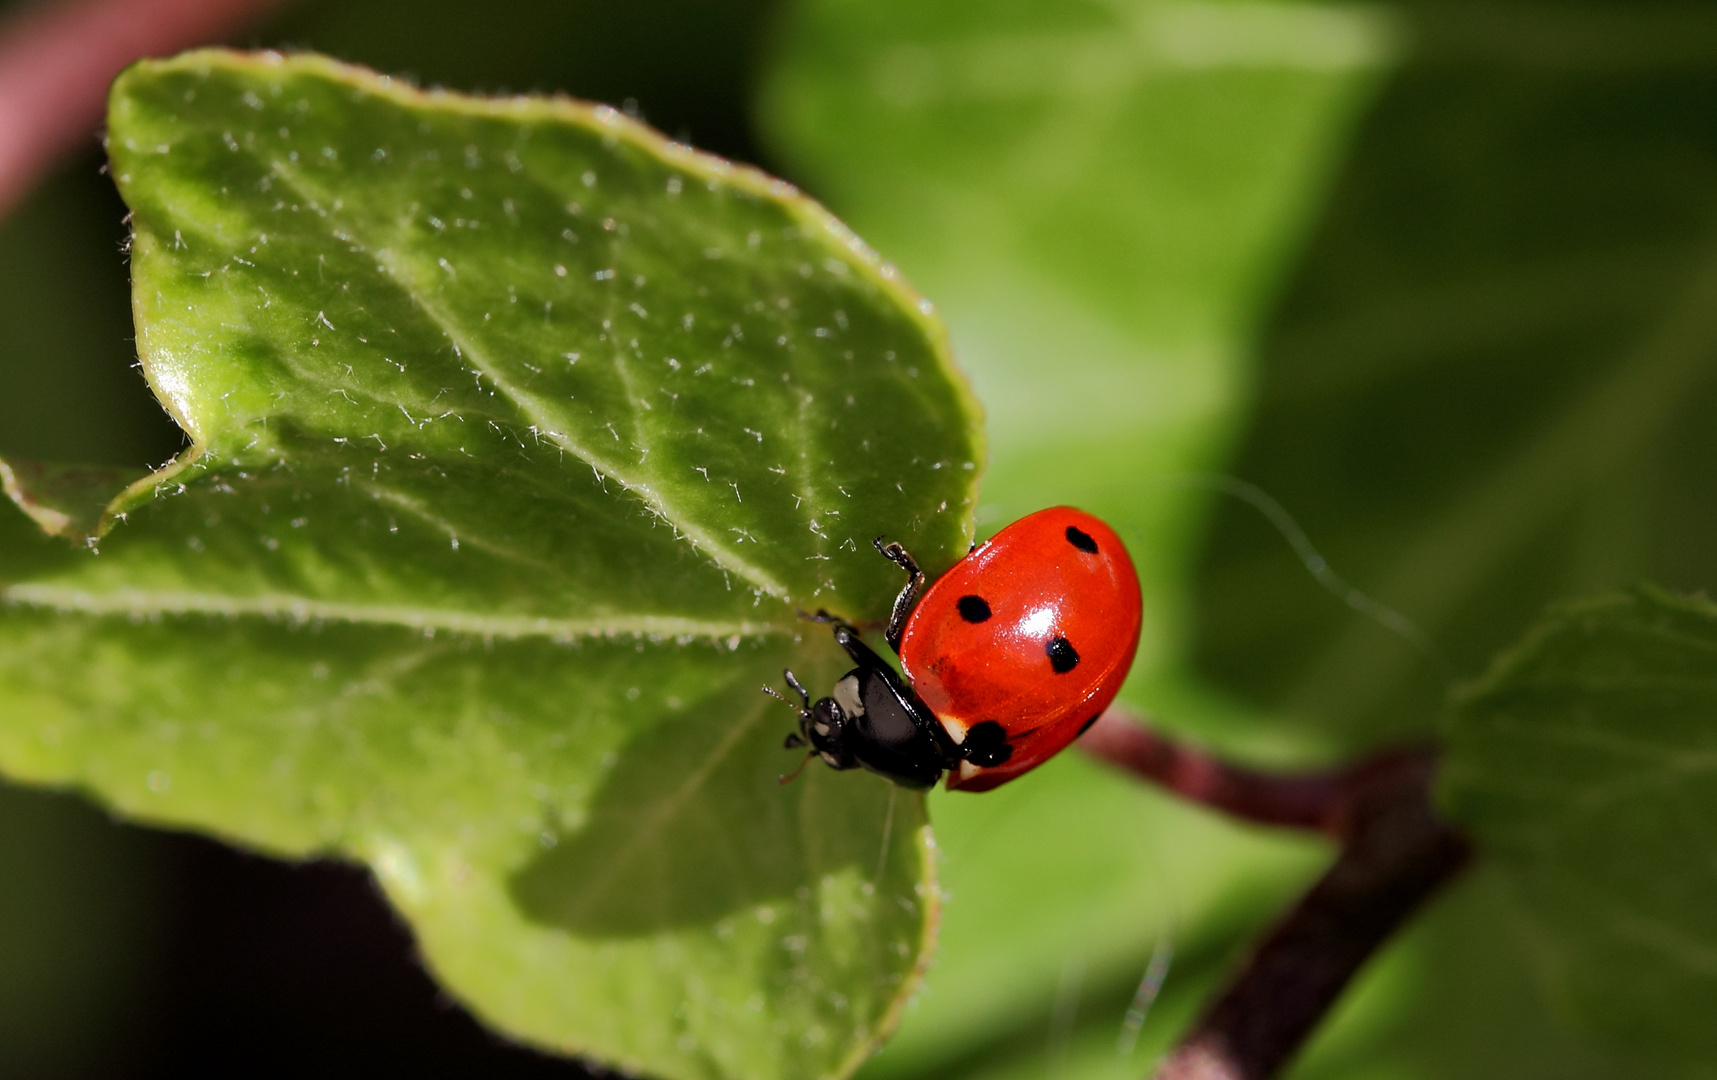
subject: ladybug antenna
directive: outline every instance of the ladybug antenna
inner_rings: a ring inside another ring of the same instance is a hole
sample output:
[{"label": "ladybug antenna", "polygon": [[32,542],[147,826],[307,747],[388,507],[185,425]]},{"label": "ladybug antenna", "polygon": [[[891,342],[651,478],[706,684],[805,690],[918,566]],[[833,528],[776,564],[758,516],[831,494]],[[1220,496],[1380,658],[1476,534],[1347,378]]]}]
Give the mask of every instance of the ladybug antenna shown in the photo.
[{"label": "ladybug antenna", "polygon": [[808,708],[804,707],[790,699],[771,686],[765,684],[761,689],[768,695],[787,705],[802,716],[808,712]]},{"label": "ladybug antenna", "polygon": [[797,767],[790,773],[782,775],[778,778],[778,784],[784,786],[790,783],[798,777],[812,758],[817,753],[813,750],[808,752]]},{"label": "ladybug antenna", "polygon": [[[785,749],[797,749],[809,744],[804,736],[805,726],[811,715],[809,694],[790,669],[783,669],[783,675],[786,683],[799,697],[801,703],[796,703],[768,684],[760,688],[767,694],[792,708],[800,717],[800,732],[788,734],[782,744]],[[791,773],[779,777],[778,782],[784,785],[796,778],[816,752],[813,748]]]},{"label": "ladybug antenna", "polygon": [[795,692],[800,700],[798,705],[771,686],[767,685],[761,687],[765,693],[787,704],[802,715],[808,715],[811,703],[811,699],[807,690],[799,681],[790,669],[783,669],[783,676],[787,686]]}]

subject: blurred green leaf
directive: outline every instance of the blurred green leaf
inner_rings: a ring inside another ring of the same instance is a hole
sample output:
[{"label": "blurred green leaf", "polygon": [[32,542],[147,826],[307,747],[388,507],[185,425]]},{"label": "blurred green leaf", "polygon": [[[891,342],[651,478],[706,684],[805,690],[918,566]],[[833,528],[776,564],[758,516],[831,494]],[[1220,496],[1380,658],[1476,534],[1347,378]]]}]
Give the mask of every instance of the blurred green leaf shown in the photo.
[{"label": "blurred green leaf", "polygon": [[1480,861],[1402,929],[1390,947],[1367,964],[1291,1068],[1290,1080],[1374,1080],[1399,1077],[1439,1080],[1491,1077],[1525,1080],[1657,1080],[1696,1073],[1666,1072],[1662,1062],[1639,1061],[1570,1029],[1544,999],[1532,968],[1532,942],[1521,932],[1517,904],[1499,868]]},{"label": "blurred green leaf", "polygon": [[[1403,6],[1414,48],[1363,125],[1322,221],[1265,339],[1256,417],[1233,471],[1280,500],[1340,574],[1419,626],[1458,674],[1473,675],[1521,635],[1551,600],[1624,587],[1641,578],[1696,590],[1717,580],[1717,438],[1717,267],[1710,248],[1717,181],[1717,10],[1674,4],[1519,7],[1428,3]],[[1220,507],[1202,571],[1199,664],[1224,685],[1356,748],[1429,731],[1447,693],[1448,673],[1404,638],[1327,596],[1272,530],[1247,508]]]},{"label": "blurred green leaf", "polygon": [[150,975],[162,948],[156,927],[171,908],[171,888],[161,867],[146,858],[147,847],[113,826],[100,811],[80,799],[0,783],[0,863],[7,871],[0,875],[0,1076],[52,1079],[128,1072],[139,1047],[151,1041],[151,1013],[137,1007],[138,1000],[160,1000]]},{"label": "blurred green leaf", "polygon": [[[1446,704],[1450,673],[1475,674],[1524,634],[1550,601],[1656,579],[1685,590],[1708,587],[1717,571],[1713,426],[1712,192],[1717,191],[1717,143],[1707,119],[1717,100],[1717,20],[1709,8],[1674,4],[1517,6],[1411,3],[1398,8],[1411,46],[1358,132],[1324,214],[1264,338],[1255,417],[1232,471],[1280,500],[1339,574],[1422,628],[1445,663],[1324,592],[1271,526],[1245,506],[1219,506],[1199,575],[1197,665],[1217,682],[1296,725],[1353,748],[1429,734]],[[1459,928],[1438,930],[1438,956],[1468,956],[1460,968],[1438,960],[1395,991],[1394,1020],[1323,1076],[1373,1077],[1386,1068],[1428,1077],[1623,1075],[1637,1064],[1602,1057],[1555,1023],[1511,1021],[1539,1008],[1488,988],[1522,985],[1511,970],[1533,943],[1503,899]],[[1460,942],[1508,942],[1487,951]],[[1664,1075],[1649,1063],[1630,1075]]]},{"label": "blurred green leaf", "polygon": [[[1281,735],[1186,681],[1187,573],[1210,490],[1205,474],[1221,468],[1242,416],[1259,313],[1318,206],[1349,129],[1399,47],[1395,23],[1381,7],[1287,3],[1004,1],[937,5],[815,0],[789,13],[759,105],[763,128],[791,169],[935,297],[989,415],[993,452],[978,523],[989,529],[1046,504],[1073,503],[1106,517],[1130,544],[1145,591],[1145,638],[1125,698],[1170,725],[1260,756],[1310,756],[1317,748],[1291,731]],[[1218,951],[1241,929],[1255,927],[1316,868],[1320,847],[1233,827],[1141,792],[1135,782],[1070,758],[978,800],[932,796],[949,898],[939,962],[899,1038],[876,1060],[876,1075],[949,1075],[959,1061],[986,1060],[984,1045],[1014,1047],[1020,1030],[1050,1031],[1072,969],[1097,988],[1139,982],[1156,943],[1170,936],[1189,952]],[[1114,1039],[1125,1004],[1103,1020]]]},{"label": "blurred green leaf", "polygon": [[[1505,1077],[1515,1080],[1659,1080],[1669,1076],[1708,1078],[1709,1069],[1670,1070],[1661,1062],[1631,1060],[1603,1043],[1571,1031],[1548,1007],[1535,980],[1529,942],[1521,940],[1518,905],[1496,868],[1479,864],[1408,924],[1389,948],[1368,964],[1284,1075],[1294,1080],[1461,1080],[1472,1077]],[[948,1060],[932,1074],[940,1080],[1007,1080],[1050,1076],[1063,1080],[1138,1080],[1165,1053],[1231,972],[1236,959],[1231,932],[1210,945],[1182,939],[1174,950],[1163,987],[1136,1030],[1128,1023],[1142,973],[1121,980],[1087,957],[1073,956],[1064,965],[1053,996],[1037,1008],[1009,1015],[997,1036],[974,1052]],[[900,1047],[890,1043],[865,1075],[890,1077]]]},{"label": "blurred green leaf", "polygon": [[1529,923],[1537,966],[1589,1027],[1625,1038],[1665,1057],[1709,1063],[1717,1045],[1710,1019],[1717,1010],[1717,872],[1710,857],[1717,828],[1717,722],[1717,605],[1645,589],[1567,606],[1553,613],[1464,696],[1451,725],[1443,794],[1451,813],[1473,831],[1486,855],[1506,871]]},{"label": "blurred green leaf", "polygon": [[44,533],[91,545],[101,528],[108,503],[114,493],[143,478],[145,471],[106,467],[50,465],[32,461],[0,459],[0,491],[33,520]]},{"label": "blurred green leaf", "polygon": [[1186,481],[1221,464],[1246,392],[1253,327],[1286,258],[1320,201],[1322,184],[1350,123],[1396,46],[1392,23],[1379,8],[1301,4],[1075,0],[932,5],[821,0],[806,4],[784,31],[780,60],[761,100],[762,123],[793,168],[937,299],[988,412],[994,445],[979,524],[995,527],[1051,501],[1071,502],[1106,516],[1130,543],[1146,589],[1146,625],[1137,676],[1157,678],[1182,656],[1184,566],[1208,492]]},{"label": "blurred green leaf", "polygon": [[80,785],[132,817],[204,829],[287,856],[336,851],[366,860],[413,924],[430,964],[453,991],[503,1032],[662,1077],[817,1076],[849,1072],[887,1030],[926,953],[935,912],[922,801],[874,777],[815,770],[783,789],[789,713],[757,692],[790,662],[815,686],[838,672],[836,650],[821,633],[802,641],[798,606],[880,617],[899,581],[868,541],[887,533],[940,569],[965,549],[979,446],[974,410],[922,305],[841,226],[784,185],[672,144],[614,112],[566,102],[424,94],[319,58],[205,52],[134,67],[116,85],[109,122],[114,174],[135,213],[134,295],[145,373],[194,446],[109,505],[94,552],[49,539],[16,510],[0,508],[0,765],[15,779]]}]

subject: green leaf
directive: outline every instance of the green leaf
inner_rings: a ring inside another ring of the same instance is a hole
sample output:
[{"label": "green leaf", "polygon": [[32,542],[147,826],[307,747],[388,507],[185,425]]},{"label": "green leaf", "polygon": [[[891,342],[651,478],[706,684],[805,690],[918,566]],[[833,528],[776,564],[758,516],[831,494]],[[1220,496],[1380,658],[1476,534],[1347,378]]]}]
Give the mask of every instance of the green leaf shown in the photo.
[{"label": "green leaf", "polygon": [[1710,1019],[1717,1010],[1717,871],[1717,722],[1717,604],[1642,588],[1630,594],[1608,596],[1556,610],[1464,697],[1453,720],[1442,791],[1449,810],[1476,835],[1485,857],[1499,864],[1512,882],[1528,923],[1540,971],[1588,1025],[1669,1057],[1708,1062],[1717,1046]]},{"label": "green leaf", "polygon": [[814,769],[782,788],[792,714],[757,691],[791,664],[815,687],[839,674],[839,651],[795,612],[820,606],[862,621],[884,616],[899,575],[869,544],[885,533],[940,570],[966,549],[980,443],[975,413],[927,307],[843,227],[784,184],[675,145],[612,110],[541,99],[482,100],[417,90],[318,58],[202,52],[131,68],[115,86],[109,121],[114,174],[134,214],[134,302],[145,375],[194,443],[175,463],[110,502],[91,551],[46,538],[21,514],[0,506],[0,770],[15,779],[80,786],[131,817],[206,830],[286,856],[339,853],[367,861],[415,929],[430,967],[458,997],[507,1034],[660,1077],[802,1077],[846,1074],[888,1030],[927,953],[936,907],[922,799],[874,777]]},{"label": "green leaf", "polygon": [[1293,512],[1330,567],[1418,626],[1447,660],[1438,664],[1411,640],[1328,595],[1267,523],[1243,505],[1219,508],[1201,575],[1199,665],[1226,686],[1355,748],[1430,732],[1454,675],[1473,676],[1522,635],[1551,601],[1655,581],[1692,591],[1717,581],[1717,441],[1709,418],[1717,401],[1717,274],[1710,223],[1717,199],[1717,134],[1702,118],[1717,99],[1713,9],[1670,4],[1549,6],[1527,10],[1414,2],[1401,9],[1418,44],[1359,131],[1324,218],[1265,337],[1256,419],[1233,469]]},{"label": "green leaf", "polygon": [[[1309,757],[1317,748],[1187,684],[1183,665],[1191,632],[1185,581],[1211,491],[1203,474],[1220,469],[1243,415],[1258,317],[1285,262],[1321,205],[1333,160],[1399,45],[1387,11],[1355,5],[987,0],[956,4],[812,0],[790,14],[759,108],[777,150],[809,184],[936,297],[991,419],[993,458],[977,520],[986,529],[1043,506],[1069,502],[1099,514],[1120,530],[1138,564],[1145,596],[1144,640],[1125,698],[1163,723],[1262,757]],[[1062,1007],[1070,965],[1096,986],[1139,981],[1159,940],[1218,950],[1288,896],[1314,869],[1322,850],[1166,808],[1131,780],[1070,758],[977,800],[932,796],[949,897],[942,951],[921,1003],[875,1067],[878,1073],[943,1077],[986,1045],[1003,1046]]]},{"label": "green leaf", "polygon": [[115,493],[141,478],[141,471],[99,467],[51,465],[21,460],[10,461],[0,460],[0,490],[47,534],[89,543],[100,529],[106,506]]},{"label": "green leaf", "polygon": [[1533,970],[1531,940],[1521,933],[1518,907],[1501,869],[1480,860],[1399,931],[1387,949],[1369,961],[1291,1067],[1288,1080],[1373,1080],[1378,1077],[1416,1077],[1432,1080],[1496,1077],[1523,1080],[1662,1080],[1669,1076],[1709,1076],[1698,1072],[1666,1072],[1665,1062],[1645,1059],[1571,1030],[1542,994]]}]

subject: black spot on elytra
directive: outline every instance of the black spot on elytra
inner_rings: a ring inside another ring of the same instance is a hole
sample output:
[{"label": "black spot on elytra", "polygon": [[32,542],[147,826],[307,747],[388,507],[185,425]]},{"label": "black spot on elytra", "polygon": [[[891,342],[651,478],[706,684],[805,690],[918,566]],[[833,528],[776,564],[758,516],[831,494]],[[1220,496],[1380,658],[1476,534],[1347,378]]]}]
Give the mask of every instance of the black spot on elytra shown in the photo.
[{"label": "black spot on elytra", "polygon": [[1088,534],[1076,527],[1069,525],[1065,531],[1066,539],[1075,547],[1087,553],[1094,554],[1098,553],[1098,547],[1094,539]]},{"label": "black spot on elytra", "polygon": [[1012,756],[1013,748],[1006,742],[1007,734],[1000,724],[994,721],[984,721],[970,727],[960,748],[962,756],[973,764],[982,767],[991,767],[1002,764]]},{"label": "black spot on elytra", "polygon": [[975,595],[968,595],[960,598],[956,604],[959,614],[968,623],[981,623],[991,618],[992,614],[991,608],[983,598]]},{"label": "black spot on elytra", "polygon": [[1057,636],[1047,644],[1047,651],[1053,670],[1058,674],[1063,674],[1072,670],[1079,662],[1079,655],[1070,642],[1064,637]]},{"label": "black spot on elytra", "polygon": [[1093,726],[1102,714],[1095,714],[1083,723],[1076,734],[1076,738],[1081,736]]}]

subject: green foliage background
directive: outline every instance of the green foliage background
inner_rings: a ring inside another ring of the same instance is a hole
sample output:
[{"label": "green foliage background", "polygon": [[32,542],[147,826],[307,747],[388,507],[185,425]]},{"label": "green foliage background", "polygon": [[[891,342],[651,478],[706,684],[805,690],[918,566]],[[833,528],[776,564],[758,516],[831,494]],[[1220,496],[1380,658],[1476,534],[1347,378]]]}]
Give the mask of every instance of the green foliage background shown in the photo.
[{"label": "green foliage background", "polygon": [[[1128,700],[1182,731],[1256,760],[1310,761],[1439,726],[1451,678],[1474,678],[1553,601],[1651,579],[1685,591],[1709,586],[1714,535],[1712,191],[1717,191],[1717,16],[1681,5],[1319,4],[1280,2],[688,3],[509,4],[504,18],[469,4],[306,3],[257,35],[466,89],[557,89],[604,100],[636,99],[648,119],[707,148],[757,158],[823,199],[938,303],[987,412],[993,459],[976,515],[981,532],[1044,503],[1072,501],[1113,519],[1140,557],[1151,621]],[[1158,798],[1071,756],[984,799],[931,796],[946,899],[941,958],[893,1044],[866,1069],[875,1077],[1136,1076],[1256,931],[1322,864],[1319,846],[1232,826]],[[1505,858],[1470,875],[1379,959],[1293,1072],[1297,1078],[1708,1075],[1675,1035],[1709,1012],[1710,978],[1679,986],[1650,1018],[1591,993],[1584,952],[1545,947],[1543,896],[1567,885],[1519,807],[1459,796]],[[115,202],[87,159],[54,179],[0,230],[0,453],[131,467],[160,463],[179,443],[134,376]],[[101,845],[32,803],[8,804],[1,880],[32,883],[0,890],[0,1036],[8,1054],[75,1068],[79,1031],[113,1021],[146,984],[149,900],[105,894],[98,879],[38,872],[48,849],[102,867]],[[1439,663],[1321,591],[1256,511],[1212,494],[1213,471],[1255,482],[1291,511],[1341,574],[1426,629]],[[1165,935],[1177,950],[1168,986],[1130,1060],[1114,1050],[1128,998]],[[1495,748],[1471,707],[1458,722],[1470,777],[1484,777]],[[99,924],[112,947],[57,950]],[[1695,812],[1680,846],[1710,844]],[[1548,908],[1554,934],[1566,934],[1569,903]]]}]

